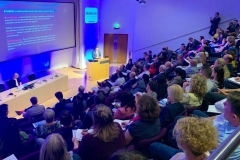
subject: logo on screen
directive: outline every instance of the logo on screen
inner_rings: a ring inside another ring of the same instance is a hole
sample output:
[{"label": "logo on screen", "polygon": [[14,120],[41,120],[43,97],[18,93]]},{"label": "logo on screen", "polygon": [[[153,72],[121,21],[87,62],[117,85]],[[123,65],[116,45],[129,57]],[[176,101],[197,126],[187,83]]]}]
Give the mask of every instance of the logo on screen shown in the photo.
[{"label": "logo on screen", "polygon": [[98,9],[96,8],[87,8],[89,7],[85,8],[85,23],[97,23],[98,21]]}]

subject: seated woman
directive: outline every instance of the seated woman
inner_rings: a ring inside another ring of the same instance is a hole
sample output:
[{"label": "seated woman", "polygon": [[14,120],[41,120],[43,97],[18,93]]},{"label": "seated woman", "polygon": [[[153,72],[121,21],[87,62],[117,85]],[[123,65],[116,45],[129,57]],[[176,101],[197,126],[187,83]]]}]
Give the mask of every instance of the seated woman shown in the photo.
[{"label": "seated woman", "polygon": [[221,66],[223,68],[224,72],[224,79],[226,79],[230,78],[230,73],[227,67],[223,58],[218,58],[214,63],[214,65],[210,67],[212,68],[212,69],[217,66]]},{"label": "seated woman", "polygon": [[139,97],[136,97],[136,102],[137,112],[139,119],[135,121],[132,122],[128,127],[128,128],[125,133],[126,145],[129,145],[130,143],[134,143],[133,144],[141,140],[153,137],[159,133],[160,131],[160,122],[159,120],[160,108],[156,100],[152,97],[148,95],[145,94]]},{"label": "seated woman", "polygon": [[97,160],[107,160],[110,156],[111,154],[120,149],[123,149],[125,145],[125,140],[123,132],[120,125],[118,123],[114,123],[113,121],[113,117],[110,109],[106,106],[102,104],[98,104],[100,105],[95,106],[93,110],[93,118],[94,122],[93,127],[93,131],[89,133],[83,132],[84,135],[80,144],[78,142],[76,138],[73,138],[74,148],[75,149],[79,148],[78,149],[78,153],[80,156],[82,160],[88,160],[92,159]]},{"label": "seated woman", "polygon": [[114,113],[114,119],[118,119],[125,120],[133,118],[134,114],[136,110],[135,101],[133,94],[130,92],[123,92],[120,96],[119,101],[120,99],[120,106]]},{"label": "seated woman", "polygon": [[184,114],[185,110],[184,106],[179,102],[183,99],[183,92],[182,87],[176,84],[171,85],[173,86],[169,86],[167,90],[168,94],[168,103],[170,104],[163,108],[160,114],[160,123],[162,128],[165,127],[166,127],[171,123],[172,123],[175,118],[176,117]]},{"label": "seated woman", "polygon": [[57,134],[52,134],[48,136],[41,147],[40,152],[40,156],[39,160],[81,160],[81,159],[78,154],[74,154],[71,152],[67,152],[67,148],[65,142],[62,137],[61,135]]},{"label": "seated woman", "polygon": [[[58,121],[54,121],[55,116],[55,112],[51,109],[46,109],[43,114],[43,116],[46,122],[44,123],[46,124],[42,124],[38,125],[36,129],[34,129],[34,134],[38,137],[40,137],[44,135],[50,134],[58,130],[61,126],[60,122]],[[45,138],[44,136],[43,138]]]},{"label": "seated woman", "polygon": [[[217,84],[218,88],[223,89],[224,87],[224,71],[222,67],[221,66],[218,66],[214,67],[214,68],[212,72],[212,76],[215,83]],[[216,87],[215,89],[217,89]]]},{"label": "seated woman", "polygon": [[[184,106],[186,108],[197,107],[201,105],[202,103],[202,101],[206,93],[207,89],[206,79],[202,76],[198,74],[194,74],[190,81],[191,82],[184,82],[183,87],[184,94],[183,95],[183,100],[181,102]],[[186,91],[186,87],[189,86],[189,92]]]},{"label": "seated woman", "polygon": [[183,71],[181,68],[176,68],[175,67],[174,72],[175,77],[169,82],[167,82],[168,86],[170,86],[174,84],[178,84],[178,85],[182,86],[183,82],[184,81],[186,77],[186,73],[184,69]]},{"label": "seated woman", "polygon": [[158,159],[169,160],[206,160],[209,155],[209,151],[213,150],[214,149],[218,146],[218,133],[217,129],[213,126],[213,124],[211,120],[206,118],[201,118],[201,119],[194,117],[186,117],[178,120],[174,128],[173,133],[174,137],[176,138],[177,144],[180,149],[175,149],[164,144],[157,142],[154,143],[150,145],[150,151],[153,156]]}]

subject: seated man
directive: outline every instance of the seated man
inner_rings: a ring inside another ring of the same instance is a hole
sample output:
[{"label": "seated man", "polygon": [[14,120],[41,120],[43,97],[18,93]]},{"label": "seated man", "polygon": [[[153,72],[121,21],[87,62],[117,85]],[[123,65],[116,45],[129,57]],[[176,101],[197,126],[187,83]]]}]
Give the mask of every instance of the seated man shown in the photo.
[{"label": "seated man", "polygon": [[190,62],[189,66],[185,68],[186,73],[188,76],[198,73],[198,66],[197,68],[198,61],[195,59],[190,59],[189,62]]},{"label": "seated man", "polygon": [[144,65],[143,68],[143,72],[137,76],[139,77],[137,78],[142,78],[143,75],[146,74],[150,75],[149,68],[150,67],[147,63],[147,65]]},{"label": "seated man", "polygon": [[233,69],[234,71],[232,64],[233,59],[232,55],[228,54],[225,54],[223,57],[224,60],[226,65],[227,65],[227,67],[230,73],[233,73]]},{"label": "seated man", "polygon": [[166,77],[167,77],[173,72],[172,63],[168,61],[165,63],[166,70],[164,71],[166,72],[164,72]]},{"label": "seated man", "polygon": [[19,115],[23,114],[23,117],[29,119],[31,119],[33,115],[34,116],[39,115],[43,113],[45,111],[45,107],[43,105],[39,105],[38,103],[38,99],[36,97],[32,97],[30,100],[30,101],[32,104],[32,106],[28,108],[23,111],[17,111],[15,112]]},{"label": "seated man", "polygon": [[71,102],[68,98],[67,100],[63,98],[63,96],[62,92],[58,91],[60,92],[56,92],[55,95],[56,99],[57,98],[59,102],[55,104],[55,107],[53,108],[55,112],[56,117],[60,117],[59,116],[62,110],[65,110],[65,106],[67,103],[71,103]]},{"label": "seated man", "polygon": [[191,37],[189,38],[189,42],[186,48],[186,50],[190,51],[195,50],[197,50],[201,45],[201,44],[198,40],[194,39]]}]

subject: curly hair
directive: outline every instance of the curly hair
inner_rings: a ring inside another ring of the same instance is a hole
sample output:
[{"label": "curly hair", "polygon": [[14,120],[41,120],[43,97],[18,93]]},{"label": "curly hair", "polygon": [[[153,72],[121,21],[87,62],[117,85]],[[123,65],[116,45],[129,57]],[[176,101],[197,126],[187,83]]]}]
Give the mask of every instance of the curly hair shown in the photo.
[{"label": "curly hair", "polygon": [[159,117],[160,112],[160,108],[157,102],[157,100],[152,97],[148,95],[145,94],[143,95],[142,96],[138,98],[137,103],[137,112],[141,118],[141,120],[145,121],[146,122],[152,123],[156,122],[156,121]]},{"label": "curly hair", "polygon": [[203,99],[207,91],[207,87],[206,80],[204,77],[198,74],[195,74],[191,79],[190,84],[190,88],[189,92],[194,94],[197,97],[201,99]]},{"label": "curly hair", "polygon": [[218,66],[221,66],[223,68],[224,72],[224,79],[230,78],[230,73],[227,67],[223,58],[218,58],[216,61],[218,62]]},{"label": "curly hair", "polygon": [[179,146],[183,149],[185,149],[191,151],[195,156],[199,156],[203,154],[208,151],[215,149],[218,145],[218,133],[217,129],[213,126],[212,120],[205,118],[189,117],[185,117],[178,120],[176,125],[175,126],[173,131],[173,135],[176,139]]}]

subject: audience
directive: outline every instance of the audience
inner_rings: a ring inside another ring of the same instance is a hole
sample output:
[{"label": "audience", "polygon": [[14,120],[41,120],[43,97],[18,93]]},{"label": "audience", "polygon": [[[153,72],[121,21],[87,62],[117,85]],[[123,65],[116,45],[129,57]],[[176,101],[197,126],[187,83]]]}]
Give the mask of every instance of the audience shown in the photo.
[{"label": "audience", "polygon": [[128,58],[128,62],[125,68],[127,70],[132,70],[130,69],[134,66],[133,65],[131,57],[129,60]]},{"label": "audience", "polygon": [[183,71],[181,68],[175,68],[174,70],[174,74],[175,76],[171,81],[167,83],[169,87],[170,86],[174,84],[177,84],[181,86],[182,86],[184,81],[186,77],[186,73],[184,69]]},{"label": "audience", "polygon": [[149,65],[147,64],[146,63],[143,67],[143,72],[137,76],[139,77],[137,78],[143,78],[141,77],[145,74],[150,75],[149,69]]},{"label": "audience", "polygon": [[111,160],[148,160],[148,158],[144,157],[140,152],[133,150],[126,151],[124,150],[120,150],[112,154],[112,156],[108,159]]},{"label": "audience", "polygon": [[217,87],[221,89],[224,87],[224,71],[222,67],[218,66],[216,68],[215,66],[212,72],[212,76],[215,83],[216,85],[217,83]]},{"label": "audience", "polygon": [[198,66],[197,68],[198,61],[195,59],[190,59],[189,62],[190,62],[189,66],[185,68],[186,73],[189,77],[190,76],[194,74],[198,73]]},{"label": "audience", "polygon": [[157,100],[157,92],[156,94],[157,88],[157,83],[153,81],[150,81],[147,86],[146,91],[147,91],[146,94],[152,97]]},{"label": "audience", "polygon": [[227,67],[223,58],[219,58],[214,62],[214,66],[212,66],[212,68],[218,66],[222,67],[224,71],[224,79],[230,78],[230,73]]},{"label": "audience", "polygon": [[60,92],[56,92],[55,95],[55,96],[59,102],[55,104],[54,110],[55,112],[56,117],[60,117],[59,116],[61,112],[61,111],[65,110],[65,108],[66,104],[71,102],[69,99],[67,100],[63,98],[63,96],[62,92],[58,91]]},{"label": "audience", "polygon": [[146,88],[149,82],[149,75],[145,74],[142,76],[142,79],[137,81],[132,87],[133,88],[129,91],[133,94],[134,94],[138,92],[145,92],[146,90]]},{"label": "audience", "polygon": [[211,80],[212,72],[211,68],[207,66],[202,66],[199,72],[199,74],[203,76],[206,80],[207,88],[207,92],[212,91],[212,89],[216,88],[219,86],[216,84],[217,83]]}]

